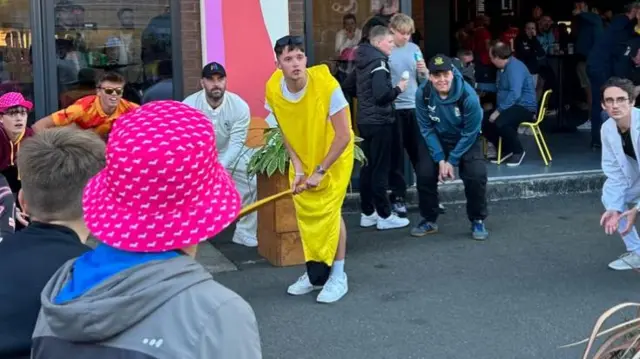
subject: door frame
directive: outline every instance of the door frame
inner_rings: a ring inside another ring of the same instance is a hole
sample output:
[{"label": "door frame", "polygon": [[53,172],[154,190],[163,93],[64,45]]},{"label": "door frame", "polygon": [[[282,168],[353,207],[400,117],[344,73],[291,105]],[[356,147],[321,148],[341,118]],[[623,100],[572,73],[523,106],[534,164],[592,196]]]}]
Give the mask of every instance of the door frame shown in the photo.
[{"label": "door frame", "polygon": [[[47,0],[29,0],[30,6],[30,24],[32,36],[32,57],[34,111],[36,121],[58,110],[59,106],[58,80],[55,41],[50,41],[54,38],[55,30],[55,1]],[[184,95],[182,42],[181,29],[181,17],[180,0],[169,0],[171,19],[173,86],[173,100],[182,101]]]}]

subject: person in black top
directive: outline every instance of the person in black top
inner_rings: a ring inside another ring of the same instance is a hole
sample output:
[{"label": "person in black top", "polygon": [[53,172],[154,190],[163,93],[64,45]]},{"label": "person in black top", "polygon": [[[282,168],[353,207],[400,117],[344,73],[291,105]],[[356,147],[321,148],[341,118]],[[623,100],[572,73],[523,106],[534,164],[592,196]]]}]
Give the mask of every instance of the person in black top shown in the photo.
[{"label": "person in black top", "polygon": [[616,62],[614,66],[614,76],[629,79],[635,87],[635,105],[636,107],[640,106],[639,98],[640,94],[640,37],[636,36],[631,39],[627,44],[627,46],[623,53]]},{"label": "person in black top", "polygon": [[537,38],[536,29],[536,24],[533,22],[529,22],[525,24],[524,32],[519,34],[514,41],[515,57],[522,61],[528,69],[534,80],[534,86],[537,82],[539,68],[539,59],[545,55],[545,52]]},{"label": "person in black top", "polygon": [[377,26],[381,26],[388,27],[390,22],[391,17],[396,14],[399,10],[399,0],[382,0],[380,10],[372,17],[367,20],[363,26],[362,33],[361,44],[369,42],[370,30]]},{"label": "person in black top", "polygon": [[384,26],[376,26],[370,32],[370,42],[359,45],[356,54],[356,69],[347,79],[343,90],[358,99],[357,122],[359,133],[363,140],[361,147],[368,161],[367,165],[362,167],[360,174],[361,227],[371,227],[376,226],[380,230],[399,228],[409,226],[409,219],[401,218],[392,212],[387,194],[389,175],[391,171],[391,160],[392,152],[395,133],[394,129],[395,115],[393,102],[401,92],[405,91],[408,85],[408,78],[402,79],[393,86],[391,82],[391,75],[388,62],[394,43],[393,37],[389,28]]},{"label": "person in black top", "polygon": [[90,178],[97,174],[105,166],[105,144],[95,133],[69,128],[57,128],[42,132],[25,140],[21,147],[18,165],[22,180],[22,188],[18,196],[23,209],[32,219],[31,224],[17,233],[4,237],[0,243],[0,318],[0,359],[26,359],[30,357],[31,338],[40,308],[40,293],[49,279],[65,262],[91,249],[84,244],[90,234],[83,220],[82,201],[83,189]]}]

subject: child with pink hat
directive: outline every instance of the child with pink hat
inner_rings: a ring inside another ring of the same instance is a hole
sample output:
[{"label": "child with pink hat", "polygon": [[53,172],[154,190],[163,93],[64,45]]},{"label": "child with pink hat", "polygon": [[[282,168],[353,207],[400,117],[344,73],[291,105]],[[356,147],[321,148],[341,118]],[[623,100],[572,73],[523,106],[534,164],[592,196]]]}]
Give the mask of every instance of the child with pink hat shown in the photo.
[{"label": "child with pink hat", "polygon": [[[28,113],[32,110],[33,106],[32,102],[26,100],[22,94],[17,92],[8,92],[0,97],[0,173],[5,177],[14,196],[19,192],[21,185],[16,163],[17,156],[20,145],[23,140],[33,135],[32,129],[27,126]],[[18,230],[27,224],[18,207]]]},{"label": "child with pink hat", "polygon": [[119,118],[112,130],[106,151],[107,167],[89,181],[85,189],[83,207],[87,227],[101,243],[95,250],[65,264],[49,281],[41,294],[42,308],[35,328],[32,358],[77,357],[100,359],[138,354],[150,358],[261,358],[260,340],[255,316],[250,306],[236,294],[218,283],[194,258],[198,244],[218,234],[235,220],[240,210],[240,198],[231,178],[218,161],[213,125],[201,112],[173,100],[150,103]]}]

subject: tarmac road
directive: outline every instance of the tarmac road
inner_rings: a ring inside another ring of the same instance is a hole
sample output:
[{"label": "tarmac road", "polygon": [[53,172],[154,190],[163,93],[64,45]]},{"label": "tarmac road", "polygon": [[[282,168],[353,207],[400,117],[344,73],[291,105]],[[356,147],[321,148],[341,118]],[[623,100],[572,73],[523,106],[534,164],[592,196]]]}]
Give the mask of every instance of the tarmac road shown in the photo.
[{"label": "tarmac road", "polygon": [[349,239],[346,269],[349,276],[350,292],[341,302],[331,305],[316,304],[314,295],[296,297],[286,296],[285,289],[303,272],[303,267],[276,268],[258,259],[253,250],[228,243],[228,235],[215,245],[240,267],[238,271],[215,274],[216,279],[241,295],[253,306],[259,322],[265,359],[366,359],[455,358],[493,359],[530,359],[581,358],[582,349],[558,349],[562,345],[586,338],[598,316],[609,307],[624,301],[640,301],[640,272],[615,272],[607,269],[607,264],[625,251],[620,237],[607,237],[597,224],[602,210],[598,194],[589,194],[491,203],[488,224],[492,236],[486,243],[470,240],[464,206],[449,206],[449,212],[440,219],[440,233],[429,237],[411,238],[406,230],[383,232],[358,228],[358,215],[347,215]]}]

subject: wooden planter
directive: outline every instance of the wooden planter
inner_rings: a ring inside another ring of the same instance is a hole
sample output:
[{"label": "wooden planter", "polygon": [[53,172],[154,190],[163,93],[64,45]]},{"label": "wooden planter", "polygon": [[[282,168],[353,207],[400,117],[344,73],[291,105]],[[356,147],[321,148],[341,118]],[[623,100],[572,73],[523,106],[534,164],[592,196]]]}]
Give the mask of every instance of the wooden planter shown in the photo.
[{"label": "wooden planter", "polygon": [[[291,196],[287,196],[262,206],[258,211],[258,227],[257,231],[258,241],[258,253],[269,261],[273,266],[288,266],[299,265],[305,263],[300,235],[297,225],[295,208]],[[288,177],[277,172],[272,176],[258,175],[257,182],[258,200],[283,191],[289,188]]]}]

